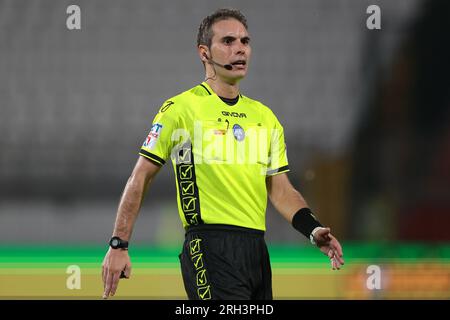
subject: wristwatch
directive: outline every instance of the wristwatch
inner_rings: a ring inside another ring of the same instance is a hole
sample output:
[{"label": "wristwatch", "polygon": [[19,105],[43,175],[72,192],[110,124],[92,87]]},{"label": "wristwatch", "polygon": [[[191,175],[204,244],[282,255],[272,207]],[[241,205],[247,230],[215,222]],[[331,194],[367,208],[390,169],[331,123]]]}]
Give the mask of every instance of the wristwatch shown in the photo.
[{"label": "wristwatch", "polygon": [[110,247],[114,249],[128,249],[128,241],[123,240],[120,238],[116,236],[115,236],[111,238],[109,242]]}]

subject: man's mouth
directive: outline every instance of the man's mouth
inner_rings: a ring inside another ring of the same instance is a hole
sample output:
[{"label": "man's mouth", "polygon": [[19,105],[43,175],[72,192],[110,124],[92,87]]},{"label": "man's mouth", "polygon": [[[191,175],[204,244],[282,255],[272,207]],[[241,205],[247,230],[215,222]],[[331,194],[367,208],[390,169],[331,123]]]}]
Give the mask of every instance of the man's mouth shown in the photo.
[{"label": "man's mouth", "polygon": [[232,62],[232,65],[237,66],[244,66],[246,65],[246,61],[244,60],[239,60]]}]

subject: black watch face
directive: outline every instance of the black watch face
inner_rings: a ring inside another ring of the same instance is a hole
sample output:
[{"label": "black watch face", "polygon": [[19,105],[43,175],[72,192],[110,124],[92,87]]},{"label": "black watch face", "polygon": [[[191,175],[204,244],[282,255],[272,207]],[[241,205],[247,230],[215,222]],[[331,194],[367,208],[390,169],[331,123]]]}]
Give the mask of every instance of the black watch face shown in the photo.
[{"label": "black watch face", "polygon": [[117,239],[112,239],[111,242],[111,246],[114,247],[118,247],[120,243],[121,242]]}]

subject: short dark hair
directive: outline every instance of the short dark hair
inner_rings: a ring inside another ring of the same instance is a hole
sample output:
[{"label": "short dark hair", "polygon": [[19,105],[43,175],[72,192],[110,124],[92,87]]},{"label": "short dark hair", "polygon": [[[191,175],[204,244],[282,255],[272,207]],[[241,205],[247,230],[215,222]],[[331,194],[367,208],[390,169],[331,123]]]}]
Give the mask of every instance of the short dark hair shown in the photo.
[{"label": "short dark hair", "polygon": [[247,21],[245,16],[237,9],[233,9],[221,8],[204,18],[202,22],[199,27],[197,37],[197,46],[205,45],[209,48],[211,44],[213,35],[212,32],[212,25],[217,22],[223,20],[231,19],[235,19],[242,23],[247,30],[248,28]]}]

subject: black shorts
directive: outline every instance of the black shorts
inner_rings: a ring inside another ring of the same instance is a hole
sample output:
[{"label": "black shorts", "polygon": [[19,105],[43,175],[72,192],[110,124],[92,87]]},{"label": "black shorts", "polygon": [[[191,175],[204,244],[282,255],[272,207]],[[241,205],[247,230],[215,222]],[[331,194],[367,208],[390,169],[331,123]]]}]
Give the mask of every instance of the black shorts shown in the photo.
[{"label": "black shorts", "polygon": [[182,252],[179,256],[184,284],[189,300],[207,300],[211,299],[224,300],[249,299],[256,300],[267,300],[272,299],[272,278],[269,256],[263,231],[227,225],[210,225],[206,224],[192,227],[187,230]]}]

